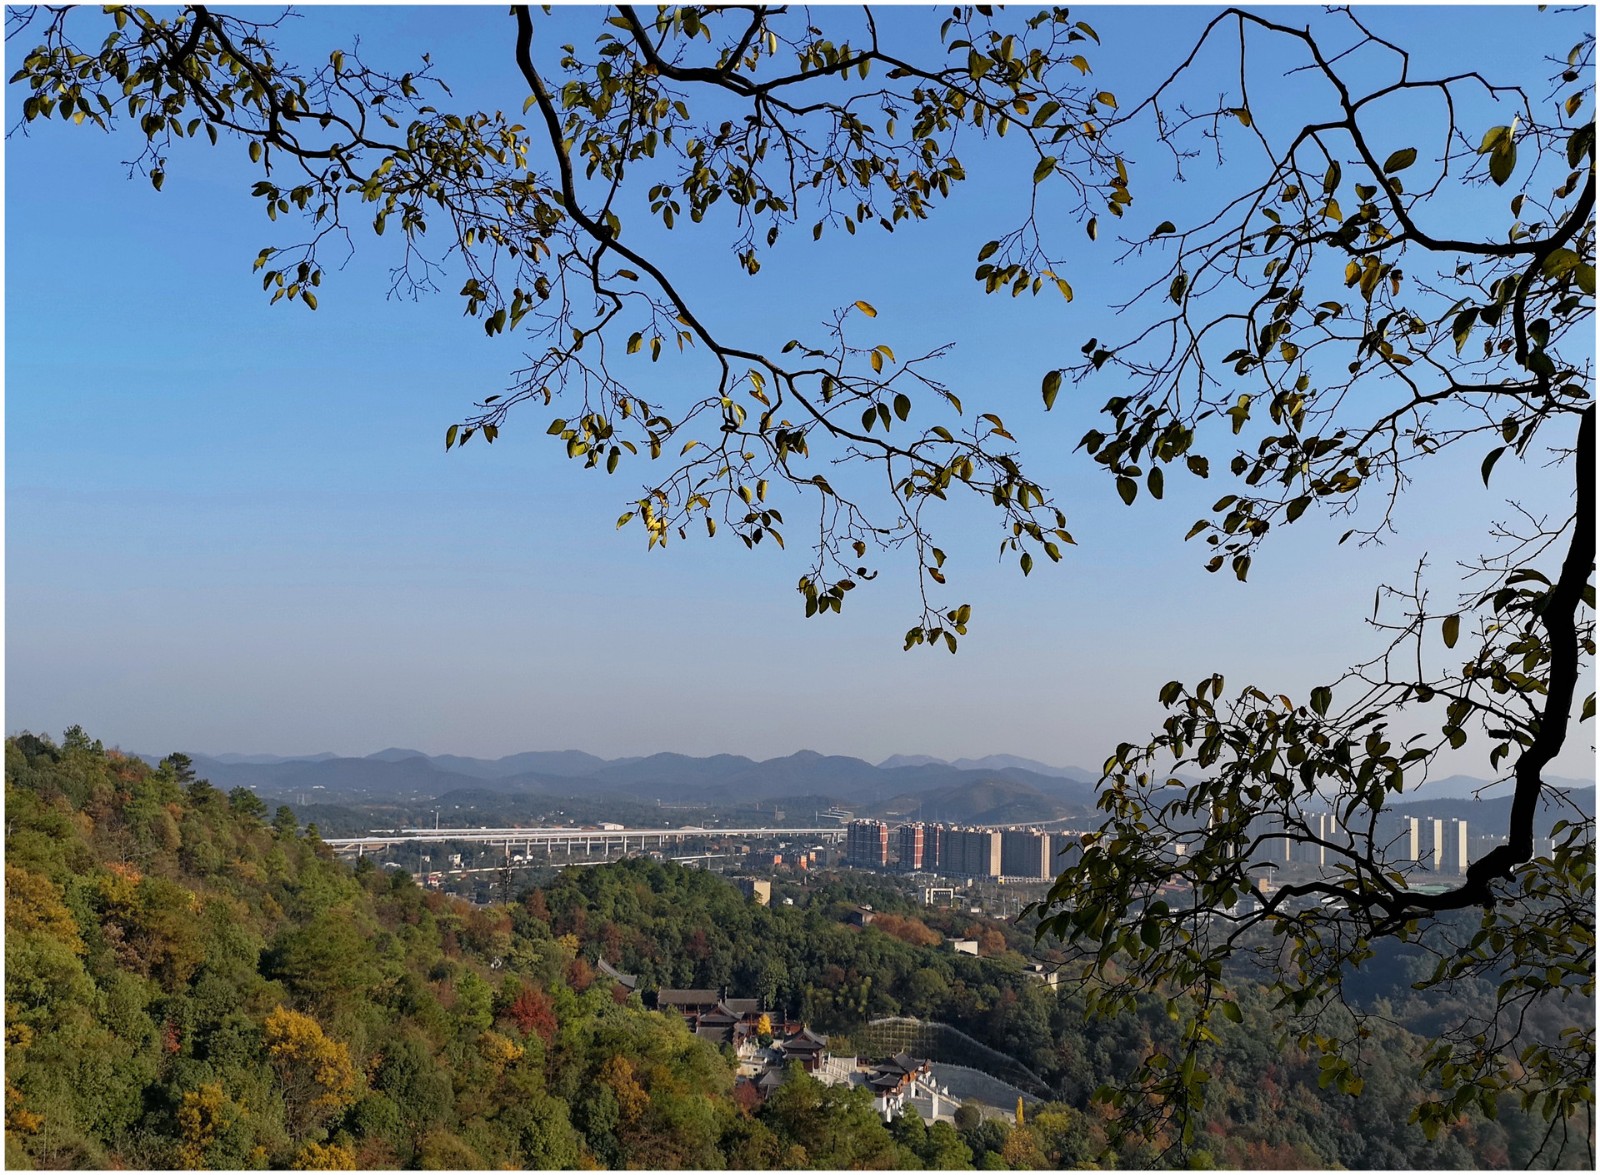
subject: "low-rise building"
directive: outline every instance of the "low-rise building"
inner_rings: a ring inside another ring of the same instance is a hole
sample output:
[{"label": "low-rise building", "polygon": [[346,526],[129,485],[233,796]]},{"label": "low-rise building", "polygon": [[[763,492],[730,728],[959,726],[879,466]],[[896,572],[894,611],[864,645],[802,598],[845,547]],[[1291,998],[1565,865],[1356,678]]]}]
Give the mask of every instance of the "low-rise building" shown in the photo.
[{"label": "low-rise building", "polygon": [[753,878],[738,878],[735,882],[742,893],[747,897],[755,901],[757,905],[766,906],[770,904],[772,888],[769,880]]},{"label": "low-rise building", "polygon": [[813,1073],[826,1064],[830,1056],[827,1036],[813,1032],[808,1028],[802,1028],[799,1032],[784,1039],[776,1045],[785,1062],[798,1060],[808,1073]]},{"label": "low-rise building", "polygon": [[866,1075],[865,1083],[873,1094],[874,1107],[887,1123],[904,1112],[908,1100],[918,1092],[933,1099],[931,1117],[938,1117],[940,1091],[934,1079],[931,1063],[902,1052],[874,1067]]}]

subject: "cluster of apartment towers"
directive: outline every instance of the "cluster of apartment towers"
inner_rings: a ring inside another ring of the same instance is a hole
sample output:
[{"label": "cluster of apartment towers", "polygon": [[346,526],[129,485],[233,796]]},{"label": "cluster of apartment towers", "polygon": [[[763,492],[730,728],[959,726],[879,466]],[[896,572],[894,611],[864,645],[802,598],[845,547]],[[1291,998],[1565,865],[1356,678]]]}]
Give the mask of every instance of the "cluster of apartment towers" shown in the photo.
[{"label": "cluster of apartment towers", "polygon": [[[1075,832],[1046,832],[1036,829],[1002,829],[908,823],[893,827],[880,820],[853,820],[846,827],[845,864],[869,868],[888,868],[894,862],[902,871],[1023,880],[1051,880],[1072,862],[1072,854],[1081,851],[1080,834]],[[1388,841],[1380,849],[1392,866],[1414,865],[1440,873],[1465,874],[1469,859],[1469,834],[1466,820],[1393,815]],[[1265,864],[1302,864],[1317,867],[1331,864],[1330,847],[1349,839],[1332,813],[1309,813],[1302,818],[1312,840],[1272,837],[1264,842]],[[1174,842],[1173,851],[1181,855],[1186,849],[1181,840]]]},{"label": "cluster of apartment towers", "polygon": [[[1465,875],[1469,862],[1469,834],[1467,820],[1454,818],[1422,817],[1390,814],[1385,817],[1386,827],[1374,840],[1381,856],[1389,865],[1397,867],[1413,865],[1439,873]],[[1348,841],[1351,835],[1342,831],[1333,813],[1311,813],[1303,817],[1306,832],[1314,839],[1273,838],[1265,842],[1272,863],[1297,863],[1320,866],[1334,863],[1338,856],[1330,847]]]},{"label": "cluster of apartment towers", "polygon": [[861,867],[886,869],[891,863],[891,842],[897,849],[900,870],[958,876],[1050,880],[1071,861],[1065,855],[1081,850],[1080,833],[1049,833],[1034,829],[1009,830],[916,823],[902,824],[892,830],[885,821],[855,820],[846,825],[845,863]]}]

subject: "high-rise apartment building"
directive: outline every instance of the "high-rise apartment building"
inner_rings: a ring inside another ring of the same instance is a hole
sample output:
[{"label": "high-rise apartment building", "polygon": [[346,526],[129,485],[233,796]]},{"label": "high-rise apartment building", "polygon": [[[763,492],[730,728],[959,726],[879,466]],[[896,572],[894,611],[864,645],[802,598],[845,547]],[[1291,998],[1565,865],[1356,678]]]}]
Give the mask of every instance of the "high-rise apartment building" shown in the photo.
[{"label": "high-rise apartment building", "polygon": [[1296,861],[1326,867],[1332,859],[1337,859],[1336,854],[1330,855],[1329,845],[1339,845],[1341,829],[1336,816],[1331,812],[1306,813],[1303,818],[1308,832],[1316,840],[1312,842],[1302,842],[1296,848]]},{"label": "high-rise apartment building", "polygon": [[947,829],[945,825],[937,823],[924,826],[923,857],[923,867],[927,872],[944,872],[947,858]]},{"label": "high-rise apartment building", "polygon": [[925,867],[927,830],[921,822],[901,825],[897,830],[900,869],[910,872],[922,871]]},{"label": "high-rise apartment building", "polygon": [[1420,861],[1422,853],[1420,823],[1418,818],[1413,816],[1401,817],[1401,837],[1398,849],[1398,856],[1404,863],[1413,864]]},{"label": "high-rise apartment building", "polygon": [[1442,871],[1444,867],[1445,847],[1444,820],[1440,818],[1429,818],[1425,821],[1430,833],[1430,843],[1425,863],[1433,871]]},{"label": "high-rise apartment building", "polygon": [[998,830],[971,828],[950,828],[946,834],[947,858],[941,869],[945,873],[978,877],[999,877],[1002,871],[1002,833]]},{"label": "high-rise apartment building", "polygon": [[1052,838],[1050,834],[1031,829],[1003,831],[1002,840],[1000,875],[1008,877],[1034,879],[1052,879],[1055,874],[1052,852]]},{"label": "high-rise apartment building", "polygon": [[1466,819],[1451,819],[1444,821],[1442,830],[1443,842],[1437,855],[1440,863],[1437,867],[1442,872],[1465,875],[1469,861],[1468,836],[1468,825]]},{"label": "high-rise apartment building", "polygon": [[1083,851],[1083,843],[1080,834],[1068,832],[1053,834],[1051,838],[1051,870],[1053,876],[1078,863]]},{"label": "high-rise apartment building", "polygon": [[855,820],[846,825],[846,862],[853,865],[877,868],[884,868],[888,862],[889,828],[886,823],[879,821]]},{"label": "high-rise apartment building", "polygon": [[1261,814],[1250,822],[1247,829],[1247,838],[1256,846],[1252,854],[1257,863],[1277,866],[1293,860],[1292,851],[1294,843],[1286,834],[1285,823],[1281,816],[1274,814]]}]

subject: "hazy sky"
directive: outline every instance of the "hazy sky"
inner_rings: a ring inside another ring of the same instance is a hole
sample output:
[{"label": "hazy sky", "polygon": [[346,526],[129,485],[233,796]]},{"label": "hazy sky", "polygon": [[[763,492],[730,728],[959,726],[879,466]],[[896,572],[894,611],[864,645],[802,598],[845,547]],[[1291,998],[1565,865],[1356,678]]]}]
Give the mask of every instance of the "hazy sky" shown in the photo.
[{"label": "hazy sky", "polygon": [[[1010,155],[922,227],[811,243],[803,230],[751,280],[706,233],[661,241],[636,217],[633,244],[662,254],[723,330],[764,346],[815,329],[833,308],[864,298],[880,311],[872,330],[900,354],[955,341],[940,371],[975,411],[999,411],[1064,509],[1079,546],[1026,579],[993,558],[999,535],[985,508],[954,504],[936,523],[959,599],[972,601],[975,621],[959,655],[901,651],[901,634],[917,619],[914,580],[902,563],[852,594],[843,615],[807,621],[794,587],[805,553],[701,539],[646,553],[640,528],[614,529],[640,478],[583,473],[543,431],[555,409],[516,413],[498,443],[445,454],[442,431],[521,365],[515,337],[487,340],[452,291],[417,303],[384,298],[393,242],[361,238],[346,270],[328,274],[318,312],[267,303],[249,269],[259,247],[281,238],[252,200],[244,145],[176,147],[162,194],[125,173],[134,140],[52,123],[6,144],[6,728],[58,732],[73,723],[132,751],[368,752],[390,745],[481,756],[570,747],[610,756],[668,750],[768,757],[807,748],[877,760],[896,751],[954,757],[1003,752],[1097,768],[1118,740],[1140,738],[1159,721],[1159,686],[1211,672],[1298,696],[1379,647],[1365,623],[1376,582],[1468,552],[1507,490],[1481,486],[1475,453],[1442,463],[1401,514],[1399,539],[1380,549],[1336,548],[1342,524],[1309,518],[1269,542],[1246,584],[1206,574],[1182,534],[1218,493],[1215,483],[1170,485],[1167,501],[1126,507],[1074,446],[1110,390],[1069,391],[1046,417],[1038,381],[1089,337],[1116,332],[1105,306],[1127,296],[1129,277],[1073,223],[1076,300],[985,298],[970,276],[976,249],[1021,208],[1031,165]],[[462,107],[521,109],[509,18],[500,8],[312,10],[284,41],[328,51],[360,32],[366,57],[402,68],[428,50]],[[1433,62],[1484,64],[1544,83],[1543,51],[1564,52],[1588,18],[1486,8],[1383,11],[1377,24]],[[1179,59],[1210,9],[1081,10],[1106,43],[1090,52],[1097,82],[1128,97]],[[1135,170],[1133,220],[1147,229],[1186,198],[1156,160]],[[1592,724],[1555,765],[1566,776],[1592,772]],[[560,39],[593,37],[594,13],[562,10]],[[672,367],[638,370],[670,396]],[[1449,768],[1487,774],[1464,757]]]}]

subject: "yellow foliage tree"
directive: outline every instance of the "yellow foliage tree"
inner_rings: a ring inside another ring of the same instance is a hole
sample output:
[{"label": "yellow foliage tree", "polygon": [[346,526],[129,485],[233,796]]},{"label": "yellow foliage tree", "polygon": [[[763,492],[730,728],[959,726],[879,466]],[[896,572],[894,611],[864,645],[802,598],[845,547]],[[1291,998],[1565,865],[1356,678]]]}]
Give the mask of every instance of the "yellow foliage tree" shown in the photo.
[{"label": "yellow foliage tree", "polygon": [[355,1154],[352,1148],[338,1144],[321,1144],[313,1141],[306,1143],[296,1155],[289,1168],[293,1170],[353,1170],[357,1167]]},{"label": "yellow foliage tree", "polygon": [[196,1090],[185,1091],[176,1116],[180,1134],[179,1163],[184,1169],[201,1169],[207,1166],[207,1152],[219,1133],[238,1117],[240,1109],[225,1093],[219,1083],[209,1083]]},{"label": "yellow foliage tree", "polygon": [[8,932],[41,932],[64,943],[76,954],[84,954],[84,947],[77,923],[63,901],[60,889],[47,877],[13,865],[8,862],[5,866],[5,925]]},{"label": "yellow foliage tree", "polygon": [[478,1048],[483,1057],[492,1064],[501,1067],[508,1065],[521,1058],[525,1052],[522,1047],[502,1034],[491,1031],[484,1031],[478,1038]]},{"label": "yellow foliage tree", "polygon": [[649,1095],[637,1079],[634,1066],[628,1058],[621,1056],[613,1056],[601,1065],[598,1076],[600,1082],[610,1087],[616,1098],[623,1123],[629,1124],[637,1120],[649,1103]]},{"label": "yellow foliage tree", "polygon": [[296,1139],[302,1138],[333,1114],[355,1103],[360,1083],[345,1043],[328,1038],[313,1017],[280,1007],[267,1016],[264,1026],[264,1041],[273,1068],[283,1089],[288,1127]]},{"label": "yellow foliage tree", "polygon": [[5,1097],[5,1129],[9,1132],[13,1131],[24,1134],[36,1133],[43,1122],[43,1116],[24,1108],[23,1097],[7,1078],[4,1085]]},{"label": "yellow foliage tree", "polygon": [[1035,1170],[1049,1168],[1049,1163],[1032,1129],[1024,1125],[1020,1125],[1007,1136],[1000,1155],[1010,1168],[1019,1170],[1030,1169]]}]

